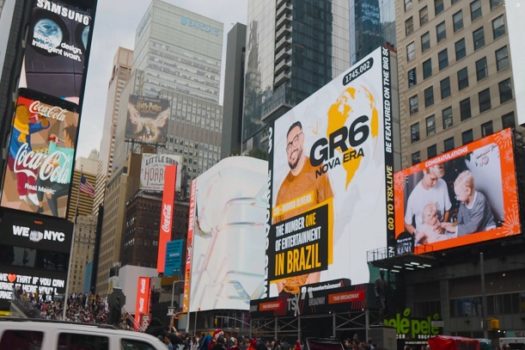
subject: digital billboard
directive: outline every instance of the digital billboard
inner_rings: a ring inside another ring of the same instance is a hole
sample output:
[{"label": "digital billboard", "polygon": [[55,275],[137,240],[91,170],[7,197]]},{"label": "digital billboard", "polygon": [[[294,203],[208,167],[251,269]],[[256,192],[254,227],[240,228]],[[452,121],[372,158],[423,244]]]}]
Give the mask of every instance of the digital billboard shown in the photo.
[{"label": "digital billboard", "polygon": [[170,102],[166,99],[160,99],[134,95],[130,95],[128,105],[126,129],[125,138],[140,142],[162,144],[166,142],[168,126],[168,122],[170,114]]},{"label": "digital billboard", "polygon": [[515,235],[521,233],[513,148],[512,133],[509,128],[450,151],[401,171],[395,174],[395,243],[397,254],[414,253],[418,254],[462,246]]},{"label": "digital billboard", "polygon": [[366,251],[386,246],[386,233],[393,229],[393,157],[390,68],[390,55],[387,49],[379,48],[274,122],[270,131],[271,141],[269,146],[270,168],[271,212],[267,212],[267,258],[265,267],[267,282],[266,294],[270,297],[283,294],[297,294],[302,285],[322,282],[346,277],[354,283],[367,283],[369,279]]},{"label": "digital billboard", "polygon": [[56,97],[65,99],[78,104],[84,83],[88,60],[93,20],[96,8],[96,0],[69,1],[65,0],[50,1],[46,0],[36,0],[30,21],[28,42],[25,53],[23,66],[20,79],[20,87],[24,87]]},{"label": "digital billboard", "polygon": [[142,321],[145,316],[149,315],[150,307],[151,286],[150,288],[151,278],[142,276],[138,277],[137,284],[137,290],[135,310],[135,318],[134,316],[135,324],[135,330],[138,330],[138,326],[142,324]]},{"label": "digital billboard", "polygon": [[172,227],[175,199],[175,187],[177,167],[176,165],[166,165],[164,173],[164,189],[162,199],[162,204],[160,216],[157,263],[157,271],[160,273],[164,273],[166,255],[167,243],[171,239]]},{"label": "digital billboard", "polygon": [[185,302],[190,312],[219,309],[249,310],[250,299],[261,299],[264,288],[263,278],[265,239],[264,235],[266,199],[267,163],[258,159],[247,157],[230,157],[224,159],[195,179],[194,207],[189,209],[195,213],[194,220],[190,220],[192,240],[188,236],[191,264],[185,265],[190,272],[189,285],[185,289]]},{"label": "digital billboard", "polygon": [[167,242],[166,256],[164,272],[164,275],[168,277],[177,274],[181,272],[183,254],[184,244],[184,240],[179,239]]},{"label": "digital billboard", "polygon": [[181,155],[165,154],[157,154],[143,153],[142,158],[140,178],[140,189],[149,192],[162,192],[164,187],[164,171],[166,165],[178,165],[177,168],[176,190],[180,192],[181,186],[181,172],[183,159]]},{"label": "digital billboard", "polygon": [[74,104],[26,89],[20,89],[12,124],[2,190],[1,207],[65,218],[68,205],[75,154],[79,120],[78,107]]}]

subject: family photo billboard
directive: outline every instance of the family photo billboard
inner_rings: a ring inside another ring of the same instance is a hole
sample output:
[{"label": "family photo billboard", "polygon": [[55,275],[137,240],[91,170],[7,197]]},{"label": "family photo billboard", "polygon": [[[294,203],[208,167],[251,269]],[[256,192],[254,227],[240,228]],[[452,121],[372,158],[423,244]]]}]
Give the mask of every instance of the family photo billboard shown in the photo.
[{"label": "family photo billboard", "polygon": [[270,129],[269,160],[269,183],[271,207],[267,213],[266,295],[270,297],[298,293],[302,285],[323,282],[341,278],[349,278],[353,283],[368,283],[370,278],[366,258],[366,251],[386,247],[387,232],[394,230],[393,185],[393,153],[391,99],[390,54],[386,48],[379,48],[363,59],[274,122]]},{"label": "family photo billboard", "polygon": [[512,133],[509,128],[450,151],[401,171],[395,174],[395,236],[394,242],[397,254],[415,253],[420,254],[452,248],[520,234],[519,209],[513,147]]}]

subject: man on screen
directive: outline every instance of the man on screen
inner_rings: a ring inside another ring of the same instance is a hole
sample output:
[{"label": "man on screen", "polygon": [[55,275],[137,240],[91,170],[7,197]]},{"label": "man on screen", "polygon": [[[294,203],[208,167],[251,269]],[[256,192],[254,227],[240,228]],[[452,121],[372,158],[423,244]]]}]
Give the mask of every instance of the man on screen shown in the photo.
[{"label": "man on screen", "polygon": [[[311,164],[309,159],[304,153],[304,135],[302,125],[298,120],[289,127],[287,134],[287,138],[286,149],[287,159],[290,170],[281,185],[277,195],[273,218],[274,224],[303,213],[318,204],[328,199],[334,197],[328,176],[324,174],[320,176],[316,176],[315,169]],[[320,272],[312,273],[280,280],[277,284],[278,293],[284,292],[292,294],[297,294],[301,285],[319,282],[320,278]]]}]

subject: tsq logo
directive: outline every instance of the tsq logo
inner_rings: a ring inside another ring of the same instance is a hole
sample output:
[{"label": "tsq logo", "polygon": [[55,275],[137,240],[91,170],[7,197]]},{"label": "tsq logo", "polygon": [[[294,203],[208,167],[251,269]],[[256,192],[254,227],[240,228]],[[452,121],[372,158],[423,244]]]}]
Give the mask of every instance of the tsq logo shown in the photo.
[{"label": "tsq logo", "polygon": [[61,232],[49,230],[45,230],[43,232],[36,230],[32,230],[28,227],[13,225],[13,236],[25,237],[29,238],[30,241],[35,242],[40,242],[41,240],[45,240],[61,242],[65,242],[65,233]]}]

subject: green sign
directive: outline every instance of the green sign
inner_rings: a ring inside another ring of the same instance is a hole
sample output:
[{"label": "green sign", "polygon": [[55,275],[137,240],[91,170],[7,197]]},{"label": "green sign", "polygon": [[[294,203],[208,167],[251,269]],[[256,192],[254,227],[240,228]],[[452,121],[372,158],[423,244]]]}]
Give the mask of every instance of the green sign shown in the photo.
[{"label": "green sign", "polygon": [[410,317],[411,315],[411,309],[406,307],[402,314],[398,313],[394,317],[384,319],[384,324],[395,328],[398,338],[422,339],[439,334],[439,328],[432,325],[432,321],[436,321],[441,320],[440,316],[436,313],[423,319]]}]

